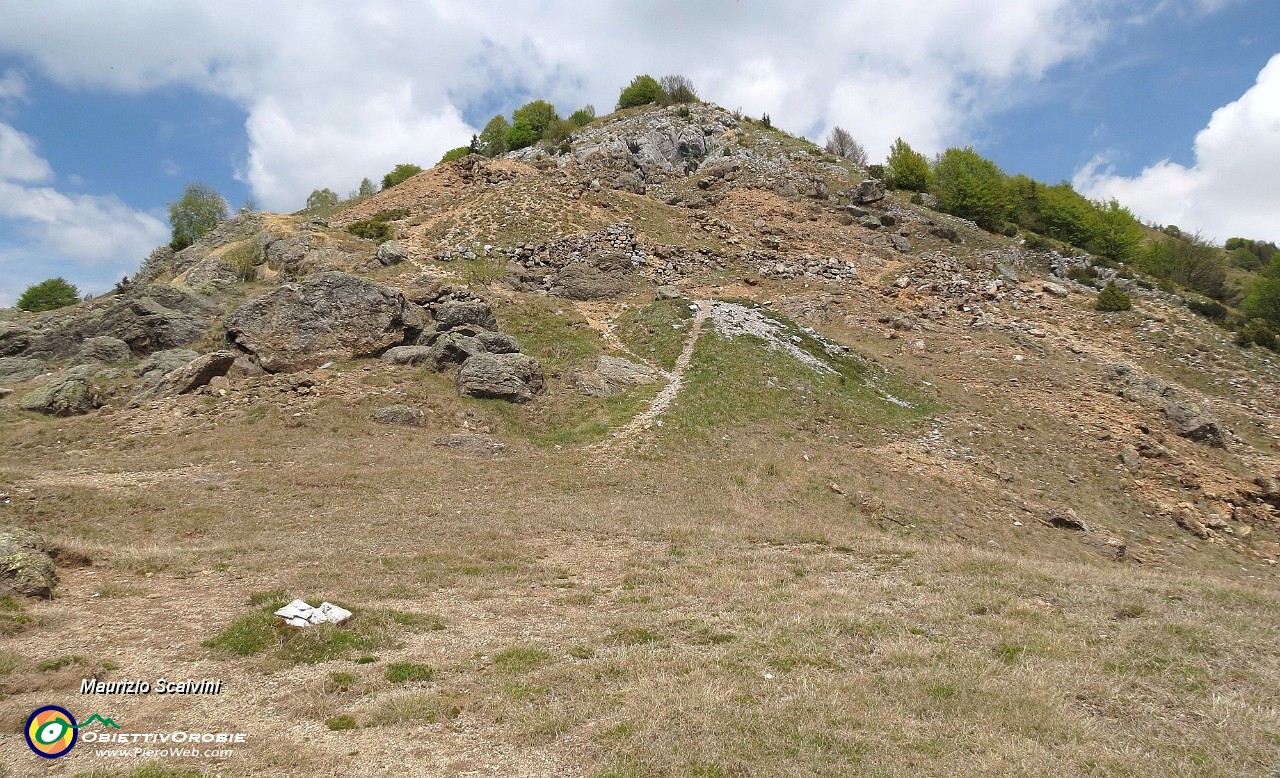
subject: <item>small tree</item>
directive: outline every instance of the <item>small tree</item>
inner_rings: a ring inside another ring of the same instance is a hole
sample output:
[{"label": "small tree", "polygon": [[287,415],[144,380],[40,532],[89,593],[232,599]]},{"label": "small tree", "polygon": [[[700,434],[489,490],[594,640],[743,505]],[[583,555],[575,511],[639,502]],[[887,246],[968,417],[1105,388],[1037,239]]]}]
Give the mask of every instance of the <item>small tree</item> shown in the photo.
[{"label": "small tree", "polygon": [[572,113],[568,119],[569,123],[577,127],[582,127],[588,124],[596,118],[596,112],[593,105],[589,104]]},{"label": "small tree", "polygon": [[185,249],[228,217],[228,205],[218,192],[205,184],[195,182],[188,185],[178,202],[168,204],[169,218],[172,230],[170,247],[176,251]]},{"label": "small tree", "polygon": [[665,76],[660,80],[659,85],[666,96],[666,103],[671,104],[682,104],[698,102],[698,96],[691,80],[684,76],[678,74]]},{"label": "small tree", "polygon": [[386,190],[422,172],[422,168],[414,164],[406,163],[397,164],[394,169],[383,177],[382,182],[382,189]]},{"label": "small tree", "polygon": [[542,139],[551,125],[560,120],[553,105],[543,100],[535,100],[516,110],[513,114],[511,126],[505,136],[508,149],[515,150],[531,146]]},{"label": "small tree", "polygon": [[902,138],[897,138],[891,147],[886,166],[888,175],[894,187],[911,191],[924,192],[929,190],[932,178],[929,163],[923,155],[915,151]]},{"label": "small tree", "polygon": [[867,155],[863,146],[855,140],[849,132],[840,126],[835,126],[829,135],[825,147],[827,152],[847,160],[860,167],[867,165]]},{"label": "small tree", "polygon": [[970,147],[948,149],[940,156],[934,169],[935,191],[941,210],[973,221],[986,230],[993,232],[1002,229],[1011,209],[1006,193],[1005,176],[995,163],[981,156]]},{"label": "small tree", "polygon": [[639,75],[633,79],[630,85],[623,89],[618,100],[617,108],[622,109],[642,105],[666,102],[667,95],[657,80],[648,75]]},{"label": "small tree", "polygon": [[480,152],[489,157],[495,157],[509,150],[507,136],[512,126],[503,115],[495,115],[484,127],[478,137]]},{"label": "small tree", "polygon": [[337,193],[325,187],[324,189],[314,190],[310,193],[306,200],[305,208],[308,210],[330,208],[335,207],[340,203],[340,199]]},{"label": "small tree", "polygon": [[19,298],[16,305],[21,310],[33,312],[47,311],[67,306],[79,302],[79,292],[77,288],[61,277],[56,277],[28,287]]},{"label": "small tree", "polygon": [[446,163],[458,160],[468,156],[471,152],[470,146],[462,146],[450,150],[445,153],[440,160],[440,164]]},{"label": "small tree", "polygon": [[1132,306],[1131,298],[1112,281],[1098,295],[1095,306],[1098,311],[1107,312],[1116,312],[1130,310]]},{"label": "small tree", "polygon": [[356,195],[361,198],[372,196],[377,191],[373,183],[369,178],[365,177],[361,181]]}]

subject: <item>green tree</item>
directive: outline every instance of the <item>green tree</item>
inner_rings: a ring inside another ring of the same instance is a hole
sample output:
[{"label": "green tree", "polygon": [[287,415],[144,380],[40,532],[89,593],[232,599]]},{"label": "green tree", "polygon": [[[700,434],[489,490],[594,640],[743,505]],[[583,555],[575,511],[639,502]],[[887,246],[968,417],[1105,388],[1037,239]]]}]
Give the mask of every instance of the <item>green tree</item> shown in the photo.
[{"label": "green tree", "polygon": [[639,75],[634,78],[630,84],[621,91],[617,106],[618,109],[622,109],[642,105],[667,102],[668,97],[659,82],[649,75]]},{"label": "green tree", "polygon": [[471,152],[470,146],[461,146],[447,151],[441,158],[440,163],[447,163],[461,159],[469,155]]},{"label": "green tree", "polygon": [[593,105],[589,104],[572,113],[568,120],[571,124],[577,127],[582,127],[588,124],[596,118],[596,111]]},{"label": "green tree", "polygon": [[509,148],[507,140],[507,135],[511,128],[510,124],[503,115],[495,115],[484,127],[478,137],[480,152],[489,157],[494,157],[506,152]]},{"label": "green tree", "polygon": [[1003,173],[995,163],[981,156],[970,147],[962,149],[952,147],[940,156],[934,169],[935,182],[934,190],[943,211],[971,220],[987,231],[998,231],[1003,227],[1010,211]]},{"label": "green tree", "polygon": [[899,138],[891,146],[887,164],[888,176],[894,187],[901,189],[920,192],[929,191],[931,182],[931,172],[928,162],[924,156],[914,151],[903,139]]},{"label": "green tree", "polygon": [[1088,248],[1099,228],[1097,211],[1092,203],[1073,189],[1069,183],[1062,182],[1056,185],[1040,187],[1036,194],[1036,205],[1042,233],[1080,248]]},{"label": "green tree", "polygon": [[341,202],[338,194],[327,188],[322,189],[313,190],[307,198],[305,208],[309,210],[335,207]]},{"label": "green tree", "polygon": [[172,228],[170,246],[176,251],[187,248],[222,221],[228,218],[228,204],[217,191],[202,183],[194,182],[187,186],[181,198],[177,201],[168,205],[169,220]]},{"label": "green tree", "polygon": [[682,104],[698,102],[698,96],[690,79],[681,75],[667,75],[660,80],[659,85],[665,96],[667,104]]},{"label": "green tree", "polygon": [[361,198],[372,196],[377,191],[372,181],[367,176],[361,180],[357,193],[357,196]]},{"label": "green tree", "polygon": [[1109,201],[1094,203],[1093,232],[1085,248],[1096,254],[1120,262],[1130,262],[1136,257],[1144,237],[1142,225],[1132,212],[1113,199]]},{"label": "green tree", "polygon": [[513,114],[511,126],[506,135],[507,146],[512,150],[531,146],[543,138],[549,126],[560,120],[553,105],[543,100],[535,100],[516,110]]},{"label": "green tree", "polygon": [[1240,307],[1252,316],[1263,319],[1273,330],[1280,331],[1280,254],[1273,255],[1270,263],[1261,274],[1250,281],[1245,288],[1245,294]]},{"label": "green tree", "polygon": [[52,310],[74,304],[79,302],[79,292],[77,288],[61,277],[56,277],[28,287],[19,298],[16,304],[18,308],[25,311],[36,312]]},{"label": "green tree", "polygon": [[1181,238],[1163,238],[1152,243],[1136,257],[1138,264],[1151,275],[1169,280],[1219,300],[1224,299],[1226,288],[1226,263],[1222,252],[1202,238],[1199,234],[1188,235]]},{"label": "green tree", "polygon": [[409,163],[397,164],[394,169],[383,177],[382,182],[382,190],[386,190],[422,172],[423,169],[417,165]]},{"label": "green tree", "polygon": [[1098,295],[1095,306],[1098,311],[1107,312],[1117,312],[1132,309],[1132,302],[1129,296],[1111,281]]}]

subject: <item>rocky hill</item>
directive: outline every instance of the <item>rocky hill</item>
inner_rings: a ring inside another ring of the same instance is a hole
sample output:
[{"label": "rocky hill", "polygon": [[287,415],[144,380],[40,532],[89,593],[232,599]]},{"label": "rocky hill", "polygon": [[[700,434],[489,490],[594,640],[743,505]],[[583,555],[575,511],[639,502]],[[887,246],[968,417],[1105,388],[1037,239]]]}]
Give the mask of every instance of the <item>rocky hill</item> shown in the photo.
[{"label": "rocky hill", "polygon": [[[178,253],[159,248],[119,293],[41,315],[6,310],[0,320],[0,486],[6,555],[36,561],[5,579],[8,598],[0,715],[7,723],[90,675],[221,675],[245,697],[198,701],[203,718],[241,722],[266,744],[229,762],[241,774],[372,774],[397,727],[424,727],[431,748],[401,755],[422,775],[722,775],[829,774],[1248,774],[1272,756],[1280,725],[1266,698],[1280,674],[1274,603],[1280,547],[1280,368],[1268,351],[1240,348],[1169,294],[1095,268],[1134,297],[1133,311],[1096,311],[1097,290],[1067,277],[1091,259],[1043,252],[915,203],[803,140],[712,105],[624,110],[589,124],[566,146],[448,162],[328,215],[243,213]],[[347,631],[287,634],[260,610],[286,594],[339,601],[358,615]],[[131,723],[172,714],[149,701],[113,701]],[[385,663],[428,663],[436,670],[405,688]],[[153,601],[192,615],[179,637]],[[385,224],[386,241],[356,238],[349,226]],[[892,679],[900,706],[878,699]],[[948,741],[977,761],[959,765]],[[60,655],[70,669],[40,669]]]}]

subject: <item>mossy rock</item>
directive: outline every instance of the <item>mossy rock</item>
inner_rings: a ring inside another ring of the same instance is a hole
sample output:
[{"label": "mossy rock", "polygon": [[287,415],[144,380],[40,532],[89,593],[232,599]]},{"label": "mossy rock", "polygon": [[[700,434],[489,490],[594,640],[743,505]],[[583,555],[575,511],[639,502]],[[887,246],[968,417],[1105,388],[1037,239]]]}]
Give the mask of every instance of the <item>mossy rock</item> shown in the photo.
[{"label": "mossy rock", "polygon": [[19,404],[23,409],[53,416],[69,416],[87,413],[100,405],[99,399],[92,385],[86,378],[75,375],[65,375],[54,379],[23,397]]},{"label": "mossy rock", "polygon": [[57,581],[56,570],[47,546],[39,536],[29,531],[17,528],[0,528],[0,596],[18,595],[29,597],[50,598]]}]

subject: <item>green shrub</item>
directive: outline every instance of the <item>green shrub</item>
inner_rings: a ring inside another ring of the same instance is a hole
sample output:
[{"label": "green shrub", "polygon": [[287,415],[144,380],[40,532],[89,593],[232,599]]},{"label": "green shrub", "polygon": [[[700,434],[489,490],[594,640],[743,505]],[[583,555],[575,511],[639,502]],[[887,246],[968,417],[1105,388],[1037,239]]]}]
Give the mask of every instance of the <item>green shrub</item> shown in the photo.
[{"label": "green shrub", "polygon": [[560,121],[553,105],[543,100],[535,100],[524,105],[513,113],[511,125],[505,136],[507,147],[512,150],[520,149],[533,145],[543,138],[552,124]]},{"label": "green shrub", "polygon": [[948,148],[940,157],[934,169],[934,188],[941,210],[973,221],[985,230],[995,231],[1001,228],[1012,210],[1006,191],[1004,174],[995,163],[981,156],[970,147],[962,148]]},{"label": "green shrub", "polygon": [[1092,271],[1086,267],[1081,266],[1069,269],[1067,273],[1067,277],[1072,280],[1084,285],[1096,288],[1097,284]]},{"label": "green shrub", "polygon": [[169,218],[172,230],[170,246],[175,251],[179,251],[190,246],[228,217],[228,206],[225,200],[212,188],[199,182],[195,182],[188,185],[178,202],[168,204]]},{"label": "green shrub", "polygon": [[439,164],[447,163],[461,159],[465,157],[471,153],[471,148],[468,146],[461,146],[445,152],[441,159]]},{"label": "green shrub", "polygon": [[1208,319],[1221,322],[1227,318],[1228,313],[1228,309],[1223,305],[1217,301],[1205,298],[1188,298],[1186,302],[1187,307],[1194,312]]},{"label": "green shrub", "polygon": [[379,243],[392,239],[393,235],[392,226],[383,221],[371,219],[354,222],[347,227],[348,232],[359,237],[369,239]]},{"label": "green shrub", "polygon": [[233,269],[239,281],[246,282],[257,280],[257,267],[263,260],[263,253],[257,244],[253,241],[246,241],[228,250],[222,257]]},{"label": "green shrub", "polygon": [[886,166],[882,164],[871,164],[867,166],[867,173],[869,178],[885,181],[888,174]]},{"label": "green shrub", "polygon": [[79,290],[60,276],[40,282],[28,287],[19,298],[16,305],[21,310],[33,312],[47,311],[79,303]]},{"label": "green shrub", "polygon": [[657,80],[648,75],[639,75],[634,78],[630,84],[622,90],[616,108],[621,109],[642,105],[665,102],[668,97]]},{"label": "green shrub", "polygon": [[1116,312],[1130,310],[1132,306],[1131,298],[1112,282],[1107,285],[1099,294],[1095,306],[1098,311],[1107,312]]},{"label": "green shrub", "polygon": [[414,164],[406,163],[397,164],[393,170],[385,175],[382,180],[382,189],[386,190],[422,172],[422,168]]},{"label": "green shrub", "polygon": [[765,128],[772,128],[771,118],[768,113],[763,113],[760,122]]},{"label": "green shrub", "polygon": [[569,123],[576,127],[582,127],[588,124],[596,118],[596,112],[593,105],[588,104],[582,108],[572,113],[568,119]]},{"label": "green shrub", "polygon": [[410,213],[408,209],[404,208],[396,208],[392,209],[385,209],[376,213],[370,220],[387,222],[400,220],[406,218]]},{"label": "green shrub", "polygon": [[1221,299],[1225,296],[1227,275],[1226,260],[1220,251],[1197,234],[1175,238],[1162,238],[1151,243],[1137,258],[1139,265],[1153,276],[1173,282],[1216,299]]},{"label": "green shrub", "polygon": [[1255,344],[1273,351],[1280,350],[1280,343],[1275,332],[1270,328],[1264,320],[1257,318],[1252,318],[1237,332],[1236,341],[1237,345],[1248,347]]},{"label": "green shrub", "polygon": [[1273,329],[1280,329],[1280,259],[1273,259],[1268,270],[1262,275],[1249,282],[1245,289],[1245,296],[1240,305],[1251,316],[1264,320]]},{"label": "green shrub", "polygon": [[341,202],[338,194],[327,188],[323,189],[313,190],[307,197],[305,206],[306,210],[325,209],[335,207]]},{"label": "green shrub", "polygon": [[354,716],[347,714],[343,714],[326,720],[326,725],[329,730],[334,731],[348,730],[357,728],[357,722]]},{"label": "green shrub", "polygon": [[489,157],[495,157],[509,150],[507,135],[511,128],[510,124],[503,115],[495,115],[484,127],[478,137],[478,144],[481,153]]},{"label": "green shrub", "polygon": [[893,187],[911,191],[922,192],[930,190],[932,176],[928,162],[923,155],[914,151],[903,139],[898,138],[891,147],[886,167],[880,167],[880,175],[874,176],[890,182]]}]

